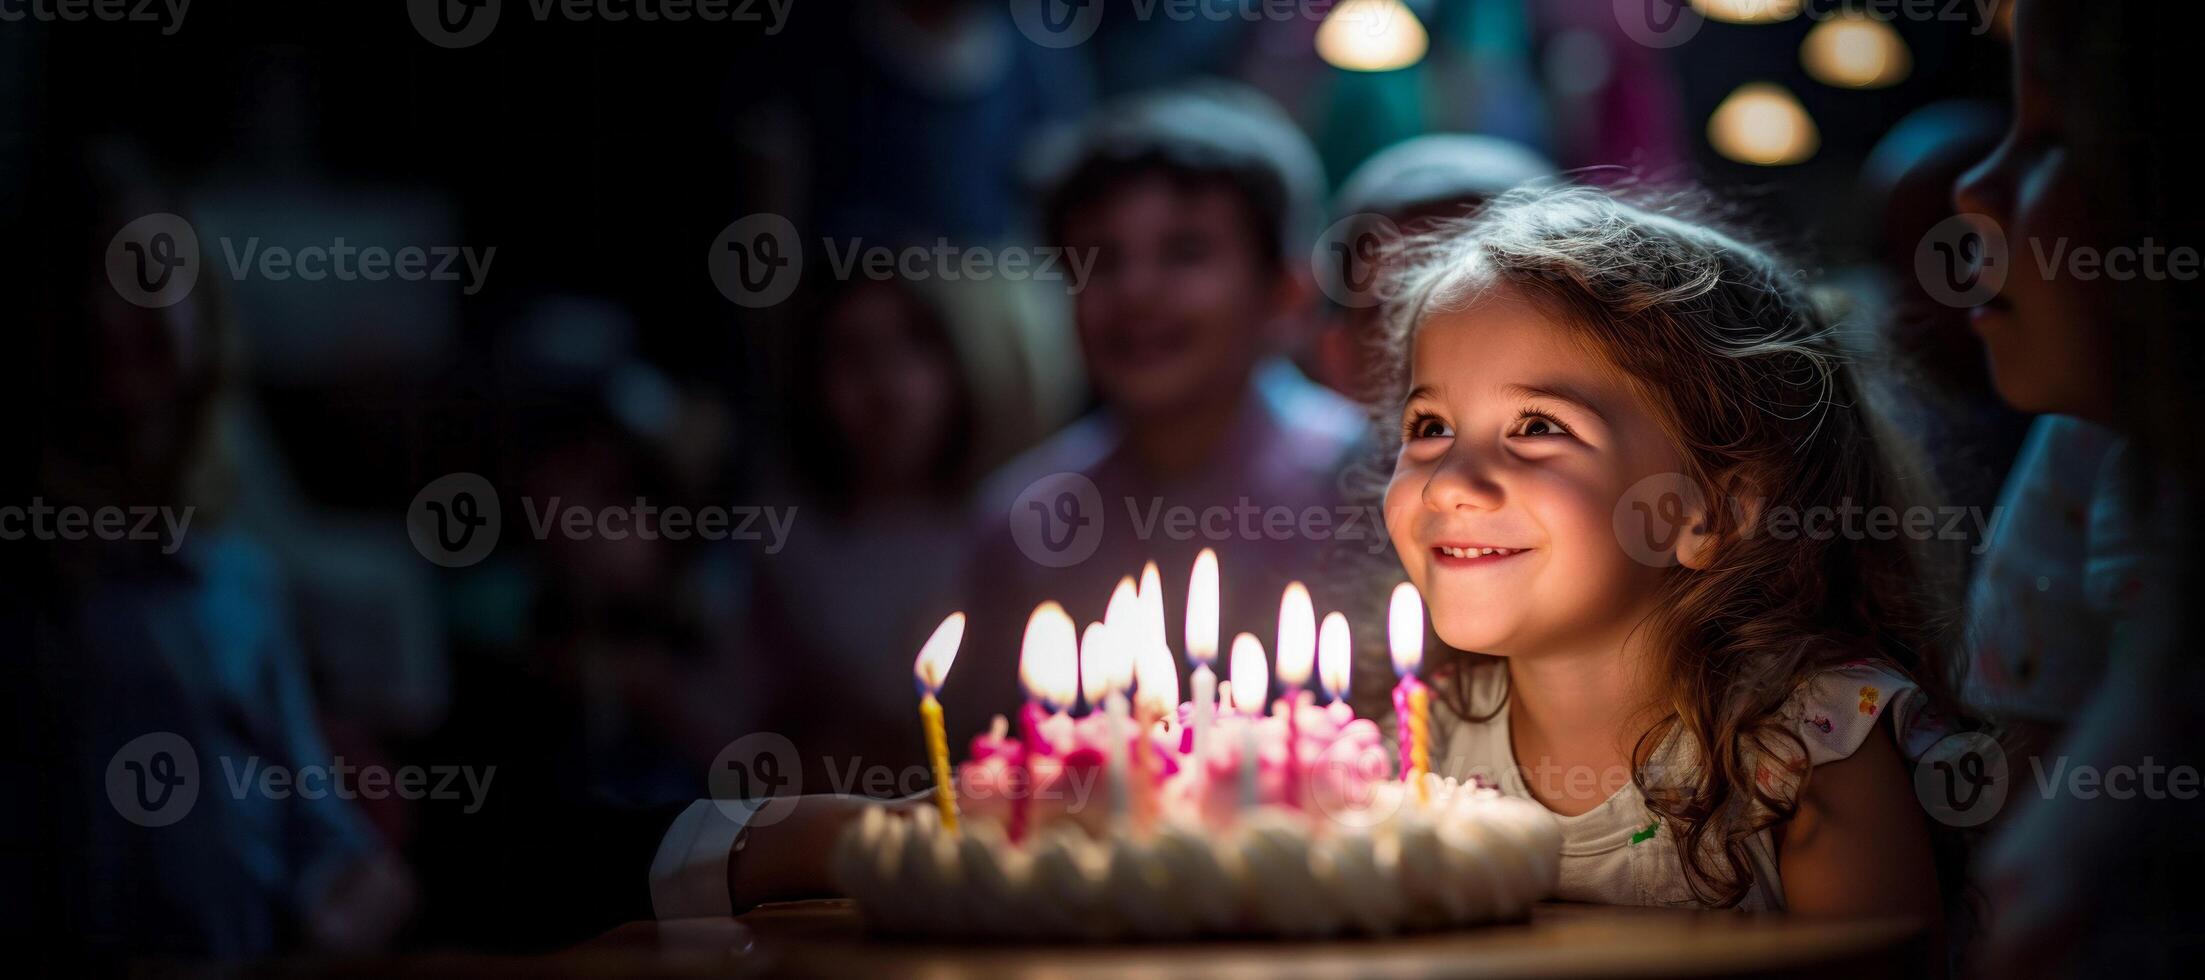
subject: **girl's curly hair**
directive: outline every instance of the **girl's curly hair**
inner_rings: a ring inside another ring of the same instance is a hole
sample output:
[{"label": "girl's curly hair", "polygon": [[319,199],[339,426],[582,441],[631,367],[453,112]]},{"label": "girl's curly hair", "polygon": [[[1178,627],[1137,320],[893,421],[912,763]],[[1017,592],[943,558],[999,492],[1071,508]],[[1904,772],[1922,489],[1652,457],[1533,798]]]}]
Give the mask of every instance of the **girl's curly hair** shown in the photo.
[{"label": "girl's curly hair", "polygon": [[[1641,737],[1633,758],[1650,761],[1674,737],[1702,764],[1674,773],[1641,762],[1633,777],[1652,809],[1675,829],[1687,879],[1699,901],[1720,907],[1738,904],[1754,884],[1745,846],[1752,836],[1791,817],[1808,772],[1766,787],[1754,778],[1760,759],[1805,760],[1805,743],[1779,717],[1787,698],[1816,671],[1863,658],[1900,670],[1924,686],[1932,710],[1957,721],[1953,607],[1959,563],[1906,536],[1755,534],[1760,515],[1849,505],[1900,514],[1933,495],[1928,470],[1876,412],[1865,353],[1846,350],[1802,282],[1767,251],[1691,216],[1701,206],[1682,195],[1629,203],[1613,191],[1536,185],[1501,196],[1472,217],[1402,243],[1388,268],[1383,390],[1397,398],[1406,390],[1409,341],[1426,316],[1467,306],[1489,290],[1509,289],[1572,327],[1637,387],[1682,455],[1685,475],[1706,501],[1740,502],[1707,509],[1719,549],[1706,569],[1668,568],[1654,619],[1643,625],[1662,652],[1664,718]],[[1427,660],[1438,697],[1468,719],[1469,670],[1496,659],[1452,649]],[[1939,839],[1942,871],[1957,882],[1958,842]],[[1393,440],[1381,449],[1389,459],[1399,447],[1399,427],[1379,425]]]}]

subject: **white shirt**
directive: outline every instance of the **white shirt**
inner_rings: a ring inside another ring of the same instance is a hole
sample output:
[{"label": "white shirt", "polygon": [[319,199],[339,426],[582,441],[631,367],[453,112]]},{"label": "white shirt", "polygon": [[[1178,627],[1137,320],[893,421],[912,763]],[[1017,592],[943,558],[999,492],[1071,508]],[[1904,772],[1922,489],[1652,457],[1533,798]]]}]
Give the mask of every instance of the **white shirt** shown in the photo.
[{"label": "white shirt", "polygon": [[728,882],[728,862],[756,805],[749,801],[720,801],[707,799],[695,801],[679,815],[663,837],[649,871],[654,916],[660,920],[699,917],[725,917],[734,913]]},{"label": "white shirt", "polygon": [[[1556,899],[1637,906],[1696,906],[1670,825],[1648,810],[1644,796],[1627,775],[1559,772],[1532,763],[1528,776],[1560,789],[1607,777],[1623,784],[1597,807],[1575,816],[1556,814],[1564,839]],[[1942,734],[1931,719],[1918,717],[1926,699],[1915,683],[1879,665],[1858,661],[1821,671],[1804,682],[1779,712],[1784,724],[1799,733],[1813,765],[1850,757],[1884,716],[1891,716],[1903,755],[1916,760]],[[1444,748],[1431,763],[1435,771],[1461,780],[1476,776],[1513,795],[1535,800],[1514,751],[1509,731],[1505,665],[1472,667],[1468,704],[1472,716],[1494,715],[1489,721],[1471,722],[1455,716],[1435,699],[1433,707],[1436,742]],[[1776,861],[1775,827],[1758,831],[1746,844],[1754,882],[1737,907],[1746,910],[1783,909],[1786,903]],[[1675,735],[1656,751],[1649,770],[1688,765],[1691,750]],[[1771,760],[1756,771],[1764,786],[1776,791],[1796,785],[1779,760]]]},{"label": "white shirt", "polygon": [[2035,421],[2001,495],[1969,595],[1967,700],[1995,715],[2064,723],[2078,712],[2103,678],[2116,621],[2123,613],[2120,587],[2133,580],[2134,556],[2150,549],[2123,532],[2129,507],[2121,492],[2121,436],[2109,430],[2072,418],[2047,414]]}]

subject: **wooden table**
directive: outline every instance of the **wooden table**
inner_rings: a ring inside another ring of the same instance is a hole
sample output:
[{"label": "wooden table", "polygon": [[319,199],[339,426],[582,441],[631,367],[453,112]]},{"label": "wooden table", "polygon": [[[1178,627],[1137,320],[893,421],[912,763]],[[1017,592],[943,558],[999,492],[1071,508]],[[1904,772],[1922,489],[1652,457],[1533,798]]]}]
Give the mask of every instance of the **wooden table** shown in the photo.
[{"label": "wooden table", "polygon": [[983,946],[887,941],[866,936],[850,903],[838,900],[767,906],[738,919],[629,924],[577,949],[532,964],[540,971],[582,974],[652,972],[682,975],[729,974],[835,978],[905,976],[950,980],[1206,977],[1284,980],[1299,978],[1558,977],[1648,977],[1721,975],[1874,976],[1908,975],[1924,950],[1921,930],[1903,921],[1816,921],[1773,916],[1541,903],[1525,922],[1377,940],[1346,939],[1327,942],[1242,941],[1164,944]]},{"label": "wooden table", "polygon": [[1252,980],[1321,978],[1790,976],[1879,977],[1919,975],[1925,941],[1920,929],[1900,921],[1827,922],[1763,915],[1541,903],[1525,922],[1375,940],[987,946],[889,941],[865,935],[851,902],[836,900],[769,905],[739,918],[629,923],[571,949],[543,956],[431,953],[369,959],[287,960],[259,972],[273,975],[453,977],[781,977],[1084,980],[1088,978],[1226,978]]}]

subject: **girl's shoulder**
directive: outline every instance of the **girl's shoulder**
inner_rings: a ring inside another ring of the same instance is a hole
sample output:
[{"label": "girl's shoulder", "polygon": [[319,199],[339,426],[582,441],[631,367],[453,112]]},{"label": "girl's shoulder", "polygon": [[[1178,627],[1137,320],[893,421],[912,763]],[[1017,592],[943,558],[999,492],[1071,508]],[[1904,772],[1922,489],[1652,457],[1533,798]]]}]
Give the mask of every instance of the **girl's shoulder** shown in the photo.
[{"label": "girl's shoulder", "polygon": [[[1784,758],[1785,768],[1793,771],[1850,757],[1880,725],[1888,725],[1895,745],[1910,763],[1921,758],[1935,743],[1952,732],[1951,722],[1936,711],[1926,690],[1897,666],[1872,659],[1855,659],[1816,671],[1798,684],[1776,712],[1780,730],[1798,736],[1796,747],[1784,739],[1776,739],[1770,749]],[[1806,759],[1797,758],[1803,746]]]}]

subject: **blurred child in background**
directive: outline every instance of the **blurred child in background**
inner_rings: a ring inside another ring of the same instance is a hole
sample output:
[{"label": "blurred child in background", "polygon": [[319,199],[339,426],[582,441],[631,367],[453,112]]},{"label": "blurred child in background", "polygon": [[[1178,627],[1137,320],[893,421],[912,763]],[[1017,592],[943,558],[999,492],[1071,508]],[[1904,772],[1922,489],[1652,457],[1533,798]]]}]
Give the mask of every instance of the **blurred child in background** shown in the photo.
[{"label": "blurred child in background", "polygon": [[[221,520],[229,473],[212,425],[231,388],[236,361],[210,273],[166,306],[134,303],[110,277],[137,275],[109,239],[139,216],[180,210],[156,188],[149,165],[127,143],[95,141],[80,155],[56,148],[24,241],[37,250],[15,259],[32,289],[15,298],[29,344],[21,387],[37,397],[22,425],[33,434],[27,472],[10,481],[9,501],[90,508],[160,508],[183,517],[166,540],[55,537],[11,542],[6,550],[5,631],[11,638],[11,741],[8,852],[0,918],[69,953],[254,956],[291,948],[370,950],[392,940],[415,904],[411,877],[347,798],[330,793],[270,792],[257,782],[260,771],[332,766],[280,568],[266,547]],[[130,754],[141,736],[157,739],[156,752]],[[185,261],[208,262],[216,245],[209,241]]]},{"label": "blurred child in background", "polygon": [[750,642],[759,644],[755,682],[771,690],[835,692],[839,710],[824,714],[806,699],[781,699],[759,729],[785,734],[796,744],[808,785],[829,786],[821,760],[832,758],[845,770],[855,761],[903,768],[923,763],[922,744],[912,737],[910,658],[954,604],[966,537],[965,506],[977,429],[975,394],[960,350],[954,293],[985,292],[988,284],[858,278],[831,288],[796,341],[795,394],[783,489],[765,495],[800,508],[791,546],[756,563]]},{"label": "blurred child in background", "polygon": [[[2081,590],[2110,626],[2103,646],[2058,648],[2081,657],[2103,656],[2103,678],[2069,718],[2041,768],[2013,763],[2012,792],[2039,794],[1993,842],[1982,870],[1994,911],[1983,975],[2179,972],[2195,961],[2200,920],[2197,795],[2161,784],[2114,792],[2116,767],[2197,766],[2205,739],[2195,704],[2205,679],[2190,644],[2199,626],[2201,472],[2198,378],[2205,368],[2195,250],[2205,233],[2189,117],[2165,109],[2165,94],[2188,85],[2200,25],[2195,4],[2023,0],[2014,14],[2014,115],[2003,142],[1957,185],[1956,206],[1990,221],[2007,246],[2003,257],[1978,249],[1972,274],[2000,274],[1996,294],[1973,311],[1999,394],[2016,410],[2064,414],[2103,426],[2118,436],[2102,471],[2113,479],[2094,490]],[[2086,770],[2107,790],[2086,792],[2062,778]],[[2073,264],[2083,249],[2103,257],[2104,267]],[[2192,249],[2186,272],[2172,264],[2181,247]]]},{"label": "blurred child in background", "polygon": [[[1078,343],[1101,408],[989,477],[979,494],[979,536],[966,607],[972,616],[959,667],[942,695],[952,731],[984,731],[989,715],[1016,707],[1019,641],[1028,612],[1042,599],[1057,599],[1080,620],[1099,619],[1113,583],[1153,558],[1162,569],[1167,623],[1181,623],[1188,570],[1200,548],[1215,547],[1222,561],[1224,623],[1269,624],[1288,580],[1306,579],[1326,602],[1315,565],[1326,539],[1345,537],[1384,546],[1368,515],[1342,521],[1336,475],[1364,428],[1356,407],[1305,378],[1283,357],[1290,325],[1307,310],[1313,287],[1304,262],[1318,212],[1322,170],[1303,133],[1278,108],[1248,89],[1216,83],[1140,96],[1103,110],[1056,158],[1041,210],[1046,239],[1092,269],[1086,280],[1069,283]],[[1081,480],[1097,492],[1083,504],[1067,491]],[[1301,519],[1312,508],[1324,514],[1322,529]],[[1193,516],[1192,526],[1170,522],[1172,513]],[[1274,530],[1263,518],[1288,515]]]},{"label": "blurred child in background", "polygon": [[[1385,244],[1375,239],[1427,232],[1437,220],[1472,216],[1489,199],[1525,183],[1555,176],[1555,166],[1529,147],[1498,137],[1468,134],[1430,134],[1405,140],[1376,153],[1350,173],[1332,199],[1331,217],[1342,240],[1321,242],[1327,253],[1317,257],[1319,280],[1330,303],[1309,357],[1311,376],[1347,396],[1366,401],[1373,395],[1380,368],[1374,360],[1380,349],[1377,284],[1385,281],[1373,263]],[[1360,216],[1384,219],[1370,228],[1342,225]],[[1370,242],[1349,239],[1353,233],[1375,234]],[[1356,268],[1357,261],[1372,267]]]}]

